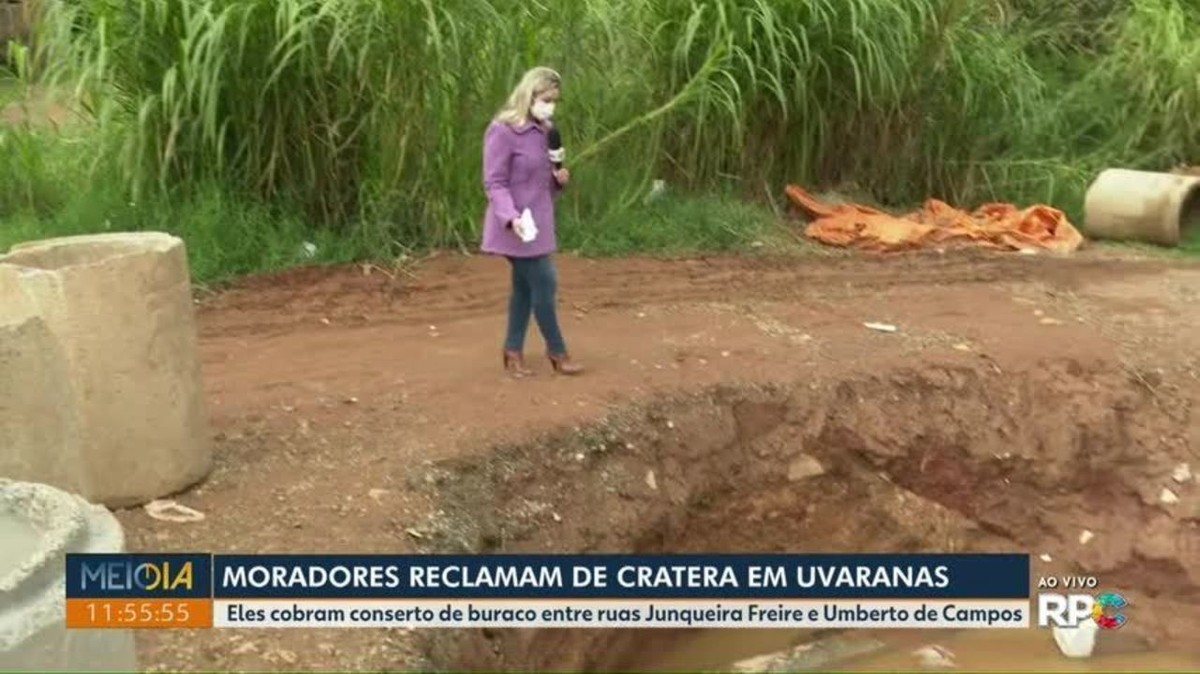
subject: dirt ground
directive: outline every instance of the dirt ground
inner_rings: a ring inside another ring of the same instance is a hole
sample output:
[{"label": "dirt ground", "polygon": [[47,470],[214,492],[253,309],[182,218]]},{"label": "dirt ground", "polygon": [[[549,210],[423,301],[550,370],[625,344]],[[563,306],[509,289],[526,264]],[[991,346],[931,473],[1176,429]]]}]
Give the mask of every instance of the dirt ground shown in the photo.
[{"label": "dirt ground", "polygon": [[[494,509],[511,524],[518,497],[554,504],[502,548],[551,550],[950,549],[1021,548],[1053,558],[1038,571],[1090,571],[1127,589],[1153,610],[1138,615],[1147,642],[1194,650],[1200,613],[1200,488],[1178,468],[1200,469],[1200,266],[1152,259],[1125,259],[1093,248],[1073,258],[964,253],[868,258],[847,255],[718,257],[676,261],[560,259],[562,321],[569,345],[590,370],[580,378],[552,377],[533,326],[527,352],[539,376],[511,381],[499,369],[508,275],[501,261],[445,254],[399,271],[357,267],[297,270],[202,297],[199,313],[203,367],[219,463],[209,480],[177,498],[208,516],[197,524],[164,523],[135,510],[120,513],[133,549],[260,553],[349,551],[389,554],[447,548],[456,532],[467,550],[493,539],[470,514]],[[149,633],[139,635],[143,664],[157,670],[402,670],[431,664],[419,636],[396,630]],[[504,646],[508,660],[463,655],[457,665],[510,666],[535,643],[564,653],[541,657],[543,667],[627,666],[619,655],[598,659],[581,653],[615,638],[571,636]],[[754,487],[786,485],[800,449],[827,469],[806,497],[750,495]],[[876,520],[849,536],[846,523],[817,516],[895,497],[920,507],[878,506]],[[594,458],[575,446],[597,427],[624,456]],[[640,413],[615,436],[611,420],[669,397],[679,401],[665,411]],[[751,525],[729,527],[730,522],[767,523],[792,537],[766,545]],[[645,480],[674,507],[651,506],[640,478],[649,468],[659,476]],[[640,476],[635,487],[601,486],[617,473]],[[779,513],[808,512],[800,524],[779,529]],[[721,492],[730,498],[702,509],[699,496]],[[864,322],[893,323],[895,334],[870,330]],[[493,467],[501,458],[510,469],[502,481]],[[666,441],[662,414],[674,414]]]}]

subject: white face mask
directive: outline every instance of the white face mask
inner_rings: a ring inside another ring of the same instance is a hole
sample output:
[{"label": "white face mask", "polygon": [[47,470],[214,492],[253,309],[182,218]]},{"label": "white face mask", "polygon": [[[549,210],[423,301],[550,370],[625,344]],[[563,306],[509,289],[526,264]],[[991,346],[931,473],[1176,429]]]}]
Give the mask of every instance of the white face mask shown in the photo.
[{"label": "white face mask", "polygon": [[541,100],[536,100],[531,107],[531,112],[532,116],[540,121],[545,121],[549,119],[553,116],[555,107],[554,103]]}]

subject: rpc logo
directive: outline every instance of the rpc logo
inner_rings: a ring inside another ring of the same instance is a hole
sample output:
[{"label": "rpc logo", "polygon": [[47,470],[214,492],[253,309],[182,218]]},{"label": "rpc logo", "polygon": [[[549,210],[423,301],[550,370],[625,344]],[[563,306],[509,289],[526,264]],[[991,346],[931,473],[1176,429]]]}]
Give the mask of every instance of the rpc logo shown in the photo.
[{"label": "rpc logo", "polygon": [[1121,612],[1128,607],[1128,601],[1120,594],[1109,592],[1095,596],[1078,594],[1039,593],[1038,598],[1038,627],[1051,627],[1074,628],[1088,620],[1092,620],[1102,629],[1118,629],[1127,623],[1127,617]]},{"label": "rpc logo", "polygon": [[106,561],[84,561],[80,567],[79,587],[86,592],[118,593],[131,591],[150,592],[172,592],[177,590],[190,591],[194,585],[193,563],[189,561],[173,567],[170,561],[136,563],[128,560],[110,560]]}]

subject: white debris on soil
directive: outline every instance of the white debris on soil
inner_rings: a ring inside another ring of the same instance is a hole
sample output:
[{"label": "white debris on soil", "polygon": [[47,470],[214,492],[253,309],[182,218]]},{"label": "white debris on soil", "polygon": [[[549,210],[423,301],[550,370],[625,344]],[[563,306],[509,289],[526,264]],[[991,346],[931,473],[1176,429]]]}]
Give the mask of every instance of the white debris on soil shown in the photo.
[{"label": "white debris on soil", "polygon": [[1178,496],[1172,491],[1170,489],[1164,488],[1160,495],[1160,502],[1167,505],[1173,505],[1178,504],[1180,500]]},{"label": "white debris on soil", "polygon": [[953,653],[947,649],[939,645],[929,645],[913,651],[913,655],[917,657],[921,667],[929,669],[938,668],[952,668],[956,666]]},{"label": "white debris on soil", "polygon": [[645,478],[645,482],[650,489],[656,491],[658,488],[658,486],[654,470],[648,470]]},{"label": "white debris on soil", "polygon": [[368,496],[377,503],[381,503],[382,497],[388,494],[389,490],[377,488],[368,490]]},{"label": "white debris on soil", "polygon": [[1079,543],[1084,546],[1094,538],[1094,533],[1089,530],[1083,530],[1079,537]]},{"label": "white debris on soil", "polygon": [[1039,558],[1042,562],[1049,563],[1053,561],[1051,555],[1044,553],[1039,556]]},{"label": "white debris on soil", "polygon": [[1187,483],[1193,479],[1193,475],[1190,467],[1188,463],[1180,463],[1174,470],[1172,474],[1172,479],[1179,484]]},{"label": "white debris on soil", "polygon": [[674,429],[675,425],[673,421],[668,420],[666,423],[668,429]]},{"label": "white debris on soil", "polygon": [[205,515],[198,511],[169,500],[154,500],[144,505],[145,512],[152,518],[158,520],[179,523],[199,522],[205,519]]},{"label": "white debris on soil", "polygon": [[580,462],[584,461],[586,457],[583,453],[577,453],[575,456],[575,460]]},{"label": "white debris on soil", "polygon": [[867,328],[876,331],[890,333],[894,333],[898,331],[897,327],[893,325],[882,323],[868,322],[863,324]]},{"label": "white debris on soil", "polygon": [[286,664],[295,664],[298,660],[296,654],[292,651],[281,649],[269,651],[263,655],[263,659],[271,663],[282,662]]},{"label": "white debris on soil", "polygon": [[778,654],[768,654],[754,657],[739,661],[735,663],[731,666],[731,671],[746,674],[770,671],[770,666],[774,664],[779,658]]},{"label": "white debris on soil", "polygon": [[732,671],[748,674],[764,674],[768,672],[792,672],[825,670],[830,667],[885,648],[883,642],[876,639],[847,637],[835,635],[817,641],[798,645],[787,650],[753,657],[739,661],[731,666]]},{"label": "white debris on soil", "polygon": [[1045,325],[1062,325],[1064,321],[1054,318],[1046,317],[1039,320],[1040,324]]},{"label": "white debris on soil", "polygon": [[246,641],[233,648],[231,652],[236,655],[243,655],[256,652],[258,651],[258,647],[256,643],[251,641]]},{"label": "white debris on soil", "polygon": [[411,537],[419,540],[424,538],[424,535],[419,531],[413,528],[409,528],[404,531]]},{"label": "white debris on soil", "polygon": [[1068,658],[1087,658],[1091,656],[1094,649],[1098,627],[1094,620],[1086,620],[1077,627],[1071,628],[1053,627],[1053,635],[1060,652]]},{"label": "white debris on soil", "polygon": [[825,468],[818,460],[807,454],[799,456],[789,464],[788,469],[787,477],[790,482],[795,482],[800,481],[825,474]]}]

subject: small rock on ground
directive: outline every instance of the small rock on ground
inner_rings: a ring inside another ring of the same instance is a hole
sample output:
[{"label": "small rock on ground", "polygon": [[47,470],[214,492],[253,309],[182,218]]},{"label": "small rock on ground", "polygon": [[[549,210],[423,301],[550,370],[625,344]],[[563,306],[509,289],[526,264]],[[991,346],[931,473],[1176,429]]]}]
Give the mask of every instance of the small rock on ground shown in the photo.
[{"label": "small rock on ground", "polygon": [[819,476],[825,473],[825,468],[818,460],[809,455],[800,455],[789,464],[788,469],[788,480],[792,482],[800,481]]}]

